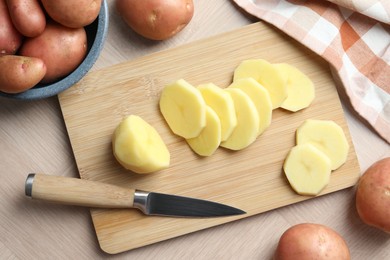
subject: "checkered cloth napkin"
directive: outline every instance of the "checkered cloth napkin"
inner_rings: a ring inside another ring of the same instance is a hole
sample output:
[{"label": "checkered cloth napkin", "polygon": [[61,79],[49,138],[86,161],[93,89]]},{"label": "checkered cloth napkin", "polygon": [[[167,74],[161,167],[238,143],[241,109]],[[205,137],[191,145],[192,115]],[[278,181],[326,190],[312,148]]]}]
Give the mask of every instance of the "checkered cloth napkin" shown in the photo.
[{"label": "checkered cloth napkin", "polygon": [[383,138],[390,144],[390,0],[267,0],[233,0],[239,6],[249,13],[277,27],[309,48],[327,60],[331,65],[336,80],[340,79],[353,107],[377,132]]}]

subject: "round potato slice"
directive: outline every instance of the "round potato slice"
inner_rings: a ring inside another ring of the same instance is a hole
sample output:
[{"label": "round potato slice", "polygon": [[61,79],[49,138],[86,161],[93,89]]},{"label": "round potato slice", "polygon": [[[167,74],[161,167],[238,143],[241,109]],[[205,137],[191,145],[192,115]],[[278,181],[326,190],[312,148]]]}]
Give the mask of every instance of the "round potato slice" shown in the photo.
[{"label": "round potato slice", "polygon": [[218,116],[214,110],[208,106],[206,108],[206,126],[197,137],[189,139],[185,139],[193,151],[202,156],[210,156],[216,151],[219,146],[221,142],[221,122]]},{"label": "round potato slice", "polygon": [[186,139],[194,138],[200,134],[206,124],[206,104],[199,90],[194,87],[183,79],[179,80],[166,86],[162,91],[159,104],[161,113],[172,131],[176,134]]},{"label": "round potato slice", "polygon": [[294,112],[298,111],[302,109],[306,108],[311,104],[315,97],[315,88],[313,83],[308,76],[304,74],[301,70],[289,64],[285,63],[274,64],[274,66],[285,76],[287,85],[287,97],[285,101],[281,104],[281,108]]},{"label": "round potato slice", "polygon": [[224,90],[212,83],[202,84],[197,87],[201,93],[207,105],[211,107],[219,117],[221,124],[221,141],[226,141],[233,131],[237,124],[237,120],[235,112],[234,103],[229,93],[225,92]]},{"label": "round potato slice", "polygon": [[346,162],[348,154],[349,149],[349,145],[343,130],[338,124],[333,121],[329,120],[324,120],[308,119],[297,129],[296,136],[296,143],[299,144],[311,143],[317,148],[329,157],[331,161],[331,169],[334,170],[338,168]]},{"label": "round potato slice", "polygon": [[254,104],[257,110],[259,117],[259,127],[258,136],[262,134],[265,130],[271,124],[272,116],[272,103],[268,91],[262,85],[252,78],[244,78],[234,81],[228,88],[236,88],[240,89],[246,93],[250,97]]},{"label": "round potato slice", "polygon": [[220,143],[222,147],[233,150],[239,150],[243,149],[247,147],[255,141],[257,136],[259,125],[259,118],[258,113],[255,106],[250,98],[242,90],[235,88],[227,88],[226,90],[231,96],[234,102],[237,120],[237,125],[233,132],[227,140]]},{"label": "round potato slice", "polygon": [[283,168],[287,178],[292,188],[300,195],[316,195],[320,193],[329,182],[331,171],[331,163],[329,158],[312,144],[303,144],[295,146],[291,149],[284,163]]},{"label": "round potato slice", "polygon": [[255,59],[251,60],[245,60],[241,62],[234,72],[234,81],[239,79],[251,77],[257,81],[268,90],[271,100],[273,109],[279,108],[284,101],[287,97],[287,88],[285,79],[281,73],[270,63],[263,59]]}]

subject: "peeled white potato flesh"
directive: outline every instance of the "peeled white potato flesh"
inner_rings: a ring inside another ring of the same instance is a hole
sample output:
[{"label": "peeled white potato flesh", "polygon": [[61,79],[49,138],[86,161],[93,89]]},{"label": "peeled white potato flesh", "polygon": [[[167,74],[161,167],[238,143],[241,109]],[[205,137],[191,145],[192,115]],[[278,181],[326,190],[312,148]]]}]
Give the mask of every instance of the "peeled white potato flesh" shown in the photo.
[{"label": "peeled white potato flesh", "polygon": [[237,125],[234,130],[230,136],[226,141],[222,142],[220,146],[228,149],[235,150],[240,150],[245,148],[251,144],[255,141],[257,136],[259,125],[259,116],[256,108],[252,100],[242,90],[235,88],[227,88],[223,91],[227,91],[231,96],[233,100],[236,113],[237,121]]},{"label": "peeled white potato flesh", "polygon": [[161,113],[172,131],[177,135],[187,139],[197,137],[206,125],[206,104],[199,90],[181,78],[180,80],[166,86],[162,91],[159,104]]},{"label": "peeled white potato flesh", "polygon": [[271,100],[273,109],[279,108],[287,97],[287,88],[286,84],[285,79],[278,70],[272,64],[265,60],[261,59],[254,59],[252,60],[245,60],[241,62],[234,72],[234,81],[244,78],[252,78],[259,82],[263,86],[268,90]]},{"label": "peeled white potato flesh", "polygon": [[199,155],[204,156],[210,156],[216,151],[219,146],[221,142],[221,123],[220,119],[214,110],[208,106],[206,108],[206,126],[197,137],[189,139],[185,139],[193,151]]},{"label": "peeled white potato flesh", "polygon": [[224,90],[212,83],[202,84],[197,87],[199,90],[207,105],[207,106],[211,107],[218,116],[220,120],[221,124],[221,141],[225,141],[230,136],[237,124],[237,120],[235,112],[234,103],[229,93],[225,92]]},{"label": "peeled white potato flesh", "polygon": [[283,168],[286,176],[292,188],[300,195],[318,195],[327,185],[329,183],[331,171],[331,163],[329,158],[322,152],[313,145],[309,143],[301,144],[296,146],[291,149],[284,163]]},{"label": "peeled white potato flesh", "polygon": [[329,120],[322,120],[308,119],[297,129],[296,136],[296,141],[297,145],[309,143],[313,145],[327,156],[328,156],[331,162],[331,169],[334,170],[338,168],[346,162],[348,154],[349,149],[349,145],[343,130],[338,124],[333,121]]},{"label": "peeled white potato flesh", "polygon": [[164,142],[156,130],[150,125],[138,116],[130,115],[123,120],[116,128],[112,140],[113,151],[115,157],[122,166],[127,169],[137,173],[151,173],[168,167],[170,163],[170,154]]},{"label": "peeled white potato flesh", "polygon": [[294,112],[298,111],[307,107],[311,104],[314,99],[315,95],[315,88],[313,83],[308,76],[304,74],[301,70],[289,64],[285,63],[273,64],[280,72],[285,78],[287,86],[287,97],[281,105],[281,108]]},{"label": "peeled white potato flesh", "polygon": [[268,91],[262,85],[252,78],[244,78],[234,81],[228,88],[236,88],[240,89],[246,93],[250,98],[253,102],[257,110],[259,117],[259,130],[257,135],[262,134],[265,130],[271,123],[272,117],[272,105],[270,97]]}]

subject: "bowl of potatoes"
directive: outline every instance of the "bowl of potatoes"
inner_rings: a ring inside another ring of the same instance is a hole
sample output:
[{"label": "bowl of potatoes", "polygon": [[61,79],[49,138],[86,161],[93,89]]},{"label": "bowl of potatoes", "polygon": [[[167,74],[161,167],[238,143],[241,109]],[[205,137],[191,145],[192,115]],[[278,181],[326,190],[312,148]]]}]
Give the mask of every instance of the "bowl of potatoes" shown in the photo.
[{"label": "bowl of potatoes", "polygon": [[104,44],[108,28],[109,19],[107,1],[103,0],[88,1],[70,0],[52,1],[48,0],[36,1],[28,1],[30,6],[17,6],[21,1],[10,1],[0,0],[0,23],[7,28],[0,33],[0,96],[14,99],[31,100],[47,98],[56,95],[72,86],[84,77],[94,64],[99,56]]}]

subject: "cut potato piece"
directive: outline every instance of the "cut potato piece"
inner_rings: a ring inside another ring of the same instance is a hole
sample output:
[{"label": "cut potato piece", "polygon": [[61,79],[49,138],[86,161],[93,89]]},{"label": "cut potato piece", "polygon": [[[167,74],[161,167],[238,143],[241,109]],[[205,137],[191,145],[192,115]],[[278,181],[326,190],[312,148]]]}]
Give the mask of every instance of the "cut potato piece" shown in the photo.
[{"label": "cut potato piece", "polygon": [[348,154],[349,149],[349,145],[343,130],[338,124],[333,121],[329,120],[322,120],[308,119],[297,129],[296,138],[296,142],[298,145],[308,143],[313,144],[317,148],[329,157],[331,161],[331,169],[334,170],[338,168],[346,162]]},{"label": "cut potato piece", "polygon": [[149,173],[163,169],[168,167],[170,163],[170,154],[165,144],[156,130],[150,125],[138,116],[130,115],[119,124],[115,130],[112,141],[114,156],[123,167],[137,173]]},{"label": "cut potato piece", "polygon": [[236,88],[240,89],[246,93],[250,97],[254,104],[257,110],[259,117],[259,128],[258,135],[262,134],[266,128],[270,125],[272,117],[272,105],[270,97],[268,92],[262,85],[252,78],[244,78],[234,81],[228,88]]},{"label": "cut potato piece", "polygon": [[300,195],[318,195],[323,189],[329,183],[331,171],[331,160],[322,152],[313,145],[309,143],[305,144],[301,144],[296,146],[291,149],[284,163],[283,168],[287,178],[292,188]]},{"label": "cut potato piece", "polygon": [[279,108],[284,101],[287,97],[287,89],[285,79],[278,70],[272,64],[265,60],[261,59],[256,59],[252,60],[246,60],[240,63],[238,67],[234,70],[234,81],[243,78],[252,78],[259,82],[263,86],[268,90],[271,100],[273,109]]},{"label": "cut potato piece", "polygon": [[166,86],[162,91],[159,104],[161,113],[169,126],[174,133],[186,139],[193,138],[199,135],[206,124],[206,104],[199,90],[194,87],[183,79],[179,80]]},{"label": "cut potato piece", "polygon": [[197,137],[186,140],[189,145],[194,152],[202,156],[209,156],[213,154],[219,146],[221,142],[221,123],[220,119],[214,110],[208,106],[206,108],[206,126]]},{"label": "cut potato piece", "polygon": [[221,141],[225,141],[230,136],[237,124],[237,120],[235,112],[233,99],[231,98],[230,94],[226,92],[222,89],[215,85],[211,83],[207,84],[204,84],[197,86],[202,95],[207,105],[213,109],[218,116],[220,120],[221,124]]},{"label": "cut potato piece", "polygon": [[259,125],[259,117],[255,106],[250,98],[241,89],[233,88],[228,88],[223,91],[227,91],[231,96],[233,100],[236,113],[237,121],[237,125],[233,132],[227,140],[223,142],[221,142],[221,146],[232,150],[240,150],[247,147],[255,141],[257,136]]},{"label": "cut potato piece", "polygon": [[286,78],[287,90],[287,97],[285,101],[281,104],[281,108],[294,112],[303,109],[307,107],[311,104],[314,99],[315,95],[315,88],[313,83],[310,78],[297,68],[289,64],[285,63],[273,64],[281,73]]}]

